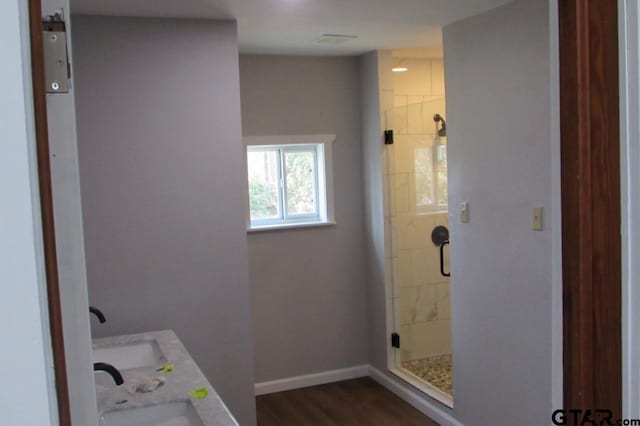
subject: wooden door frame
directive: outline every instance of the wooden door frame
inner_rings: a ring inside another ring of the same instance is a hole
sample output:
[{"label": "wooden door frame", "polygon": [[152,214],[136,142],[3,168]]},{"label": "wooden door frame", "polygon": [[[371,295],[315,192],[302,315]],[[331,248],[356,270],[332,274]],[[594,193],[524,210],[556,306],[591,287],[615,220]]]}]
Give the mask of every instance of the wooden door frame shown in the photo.
[{"label": "wooden door frame", "polygon": [[60,426],[71,426],[71,417],[65,353],[60,292],[57,259],[51,172],[47,112],[47,104],[45,82],[45,73],[43,45],[43,33],[41,0],[29,0],[29,23],[35,127],[37,160],[43,239],[49,322],[53,356],[55,384],[57,397],[58,417]]},{"label": "wooden door frame", "polygon": [[617,419],[622,416],[622,387],[621,244],[620,141],[618,19],[617,2],[609,0],[559,0],[559,11],[562,208],[563,320],[564,408],[569,409],[611,409]]}]

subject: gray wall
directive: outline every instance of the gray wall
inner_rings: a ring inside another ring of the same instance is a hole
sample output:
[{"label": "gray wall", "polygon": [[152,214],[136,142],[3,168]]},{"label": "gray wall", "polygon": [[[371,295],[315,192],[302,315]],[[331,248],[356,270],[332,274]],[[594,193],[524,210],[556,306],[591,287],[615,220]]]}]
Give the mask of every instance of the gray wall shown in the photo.
[{"label": "gray wall", "polygon": [[242,425],[255,424],[246,234],[244,220],[246,189],[241,132],[236,27],[232,22],[93,17],[75,16],[74,23],[75,74],[77,89],[78,132],[90,302],[103,310],[109,320],[103,325],[94,324],[95,337],[169,328],[174,330]]},{"label": "gray wall", "polygon": [[301,134],[337,134],[333,152],[336,226],[328,227],[253,233],[249,234],[249,250],[255,360],[256,382],[260,382],[358,365],[367,363],[367,323],[365,283],[365,258],[362,181],[363,167],[361,147],[358,65],[356,58],[327,58],[263,56],[240,56],[243,132],[247,136]]},{"label": "gray wall", "polygon": [[[535,0],[519,0],[511,4],[448,26],[444,31],[448,128],[451,248],[455,408],[451,411],[436,403],[423,409],[446,424],[459,422],[466,425],[535,425],[548,423],[552,407],[553,346],[552,313],[552,229],[560,230],[549,214],[552,208],[552,185],[559,185],[558,171],[552,168],[557,128],[549,125],[552,108],[551,58],[548,3]],[[381,168],[381,114],[389,107],[387,51],[381,51],[360,57],[363,116],[363,146],[367,216],[370,363],[384,373],[387,367],[387,320],[385,316],[385,269],[383,201]],[[544,232],[531,231],[531,209],[538,204],[546,208]],[[459,224],[457,207],[462,200],[470,202],[471,224]],[[390,377],[399,388],[411,394],[410,387]]]},{"label": "gray wall", "polygon": [[[456,418],[467,425],[531,425],[548,424],[551,411],[552,348],[552,277],[551,222],[548,213],[551,209],[551,151],[553,136],[550,129],[551,82],[548,2],[536,0],[519,0],[498,9],[448,26],[444,32],[449,148],[449,183],[451,214],[451,286],[453,305],[453,344]],[[547,212],[544,232],[531,231],[532,206],[544,206]],[[470,203],[470,224],[460,224],[457,207],[462,200]]]},{"label": "gray wall", "polygon": [[361,90],[363,148],[362,153],[365,162],[364,173],[365,215],[367,260],[367,290],[370,364],[384,372],[387,366],[387,325],[385,283],[385,245],[383,199],[383,140],[382,136],[383,126],[382,117],[385,107],[383,98],[383,90],[391,91],[390,100],[393,95],[393,80],[385,77],[385,73],[379,71],[380,63],[386,55],[378,52],[371,52],[359,57],[359,67]]}]

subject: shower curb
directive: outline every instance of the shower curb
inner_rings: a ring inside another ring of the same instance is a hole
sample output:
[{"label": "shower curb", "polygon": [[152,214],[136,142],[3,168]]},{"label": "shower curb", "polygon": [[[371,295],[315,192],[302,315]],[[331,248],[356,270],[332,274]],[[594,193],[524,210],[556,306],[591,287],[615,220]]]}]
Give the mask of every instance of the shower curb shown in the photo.
[{"label": "shower curb", "polygon": [[442,426],[465,426],[451,416],[442,405],[431,398],[416,390],[410,389],[405,385],[401,384],[398,379],[394,378],[389,374],[383,372],[373,366],[369,366],[369,376],[380,385],[384,387],[428,417],[435,421]]}]

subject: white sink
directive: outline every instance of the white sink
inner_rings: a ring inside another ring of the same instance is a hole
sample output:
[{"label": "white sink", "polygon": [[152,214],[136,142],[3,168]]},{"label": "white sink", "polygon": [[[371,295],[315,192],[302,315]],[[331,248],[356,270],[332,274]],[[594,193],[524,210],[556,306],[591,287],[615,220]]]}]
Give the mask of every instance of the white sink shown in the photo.
[{"label": "white sink", "polygon": [[163,404],[137,408],[108,411],[101,417],[100,426],[205,426],[192,404],[188,401],[178,401]]},{"label": "white sink", "polygon": [[167,362],[155,340],[141,340],[120,345],[100,346],[93,348],[93,363],[100,362],[111,364],[120,371],[145,367],[153,367],[162,365]]}]

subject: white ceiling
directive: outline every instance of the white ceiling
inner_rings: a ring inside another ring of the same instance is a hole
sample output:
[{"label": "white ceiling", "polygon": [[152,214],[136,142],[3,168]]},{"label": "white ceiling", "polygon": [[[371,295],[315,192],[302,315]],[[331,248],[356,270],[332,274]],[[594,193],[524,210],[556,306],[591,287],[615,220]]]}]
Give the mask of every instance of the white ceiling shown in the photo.
[{"label": "white ceiling", "polygon": [[[482,12],[507,3],[512,0],[71,0],[71,13],[126,16],[169,17],[213,19],[234,19],[238,21],[239,40],[241,52],[248,53],[327,55],[352,55],[375,49],[439,49],[441,45],[441,27],[450,23]],[[314,43],[322,34],[335,34],[354,35],[359,37],[342,45],[323,45]]]}]

